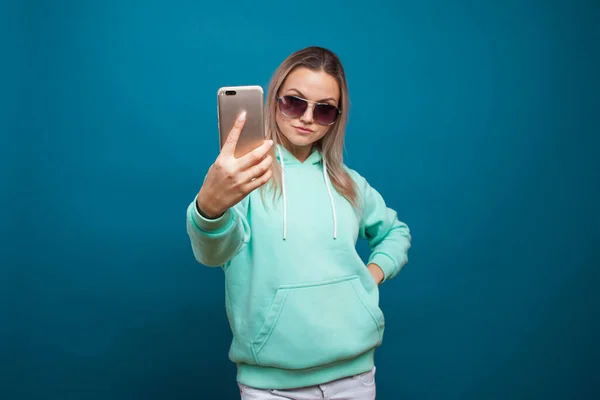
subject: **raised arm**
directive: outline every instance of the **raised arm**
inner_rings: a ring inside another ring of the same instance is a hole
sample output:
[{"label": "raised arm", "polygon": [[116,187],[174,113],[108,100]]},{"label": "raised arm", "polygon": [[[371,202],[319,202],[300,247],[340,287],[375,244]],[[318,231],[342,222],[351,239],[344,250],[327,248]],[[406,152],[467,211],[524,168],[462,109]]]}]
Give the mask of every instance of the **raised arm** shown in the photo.
[{"label": "raised arm", "polygon": [[210,167],[203,184],[194,200],[187,208],[187,231],[196,260],[207,266],[221,266],[230,260],[249,239],[250,229],[246,217],[248,195],[269,181],[272,175],[271,169],[272,157],[269,152],[272,146],[272,141],[266,141],[260,146],[242,157],[236,158],[234,153],[245,122],[245,113],[242,113],[236,121],[216,160]]}]

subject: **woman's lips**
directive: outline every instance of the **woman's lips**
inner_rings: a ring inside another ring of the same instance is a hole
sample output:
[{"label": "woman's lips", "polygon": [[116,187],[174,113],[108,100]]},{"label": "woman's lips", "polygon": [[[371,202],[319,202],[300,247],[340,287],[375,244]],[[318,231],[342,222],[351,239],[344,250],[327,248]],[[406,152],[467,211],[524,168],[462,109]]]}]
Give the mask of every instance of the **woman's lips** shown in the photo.
[{"label": "woman's lips", "polygon": [[305,128],[294,126],[295,129],[299,132],[303,134],[309,134],[313,132],[313,131],[307,128]]}]

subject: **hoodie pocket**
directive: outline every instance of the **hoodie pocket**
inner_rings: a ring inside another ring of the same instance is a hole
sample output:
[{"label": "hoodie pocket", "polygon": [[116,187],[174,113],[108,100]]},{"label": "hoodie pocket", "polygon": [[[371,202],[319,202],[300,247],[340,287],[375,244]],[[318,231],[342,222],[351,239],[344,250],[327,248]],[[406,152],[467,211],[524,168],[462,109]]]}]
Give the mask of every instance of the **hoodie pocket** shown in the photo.
[{"label": "hoodie pocket", "polygon": [[301,369],[334,363],[357,356],[379,345],[383,337],[384,325],[384,316],[373,297],[368,295],[357,275],[309,285],[291,285],[281,286],[277,291],[262,325],[251,344],[252,352],[258,365],[291,369]]}]

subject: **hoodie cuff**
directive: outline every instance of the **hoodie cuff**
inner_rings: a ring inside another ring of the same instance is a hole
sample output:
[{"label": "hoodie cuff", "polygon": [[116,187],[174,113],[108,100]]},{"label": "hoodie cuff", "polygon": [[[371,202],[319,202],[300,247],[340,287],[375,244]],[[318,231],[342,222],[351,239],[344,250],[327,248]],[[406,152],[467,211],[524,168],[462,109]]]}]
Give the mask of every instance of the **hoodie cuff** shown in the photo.
[{"label": "hoodie cuff", "polygon": [[207,233],[216,234],[224,231],[228,229],[233,222],[233,214],[229,208],[224,214],[219,217],[215,219],[209,219],[203,216],[198,212],[196,199],[195,197],[191,209],[191,217],[194,224],[198,229]]},{"label": "hoodie cuff", "polygon": [[384,279],[383,277],[382,283],[392,278],[393,278],[394,274],[396,270],[396,265],[392,258],[387,255],[383,253],[376,253],[371,256],[368,262],[370,264],[375,264],[380,267],[384,274]]}]

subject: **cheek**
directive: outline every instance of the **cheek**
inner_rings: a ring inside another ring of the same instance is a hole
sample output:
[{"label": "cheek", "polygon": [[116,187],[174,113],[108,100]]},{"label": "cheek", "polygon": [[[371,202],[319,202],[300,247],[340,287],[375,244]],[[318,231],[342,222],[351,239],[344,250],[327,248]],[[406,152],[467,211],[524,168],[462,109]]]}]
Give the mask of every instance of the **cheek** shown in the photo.
[{"label": "cheek", "polygon": [[278,129],[280,133],[281,133],[286,137],[288,136],[287,129],[288,131],[287,125],[288,123],[286,118],[284,117],[278,112],[276,115],[275,121]]},{"label": "cheek", "polygon": [[287,119],[278,111],[276,111],[276,121],[278,126],[280,130],[286,125]]},{"label": "cheek", "polygon": [[276,117],[276,122],[278,127],[280,131],[286,135],[293,129],[291,124],[292,120],[284,116],[279,112],[277,112]]},{"label": "cheek", "polygon": [[316,132],[319,139],[326,135],[329,130],[329,127],[319,126],[319,127]]}]

